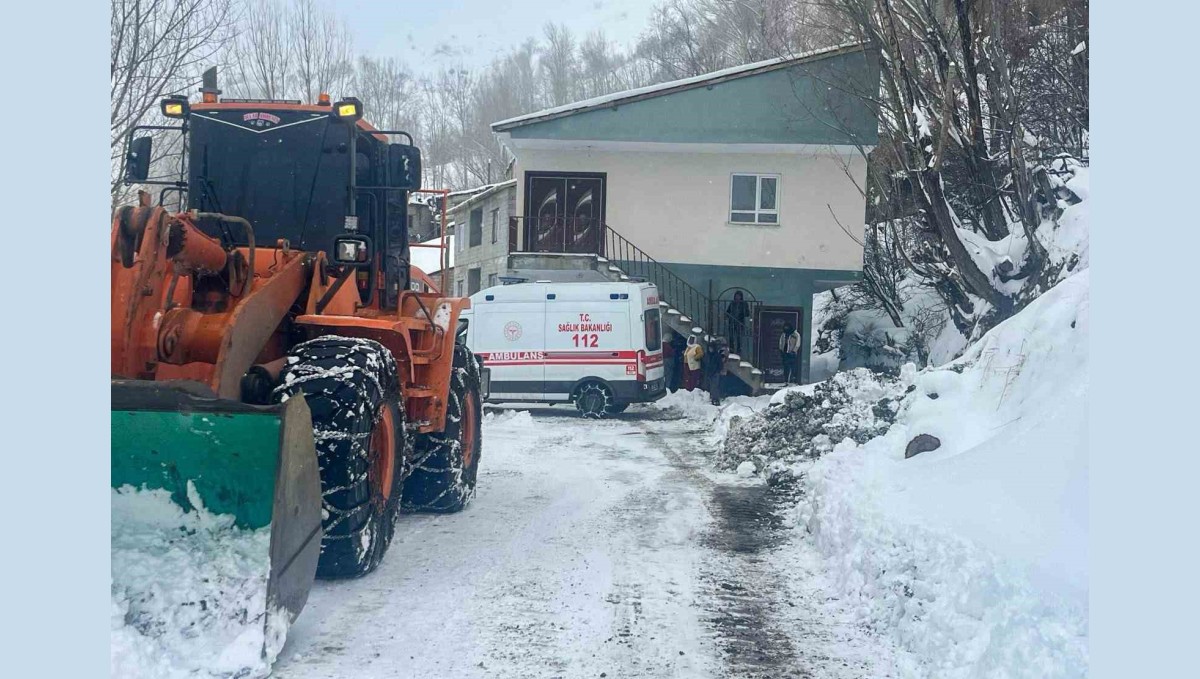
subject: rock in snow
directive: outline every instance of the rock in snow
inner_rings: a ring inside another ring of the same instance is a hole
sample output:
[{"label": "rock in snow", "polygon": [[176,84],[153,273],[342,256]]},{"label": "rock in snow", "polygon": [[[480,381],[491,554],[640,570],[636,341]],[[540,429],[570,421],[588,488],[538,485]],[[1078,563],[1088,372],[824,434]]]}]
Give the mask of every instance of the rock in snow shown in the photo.
[{"label": "rock in snow", "polygon": [[736,471],[737,475],[742,478],[748,478],[754,475],[756,470],[754,463],[751,461],[747,460],[739,464]]}]

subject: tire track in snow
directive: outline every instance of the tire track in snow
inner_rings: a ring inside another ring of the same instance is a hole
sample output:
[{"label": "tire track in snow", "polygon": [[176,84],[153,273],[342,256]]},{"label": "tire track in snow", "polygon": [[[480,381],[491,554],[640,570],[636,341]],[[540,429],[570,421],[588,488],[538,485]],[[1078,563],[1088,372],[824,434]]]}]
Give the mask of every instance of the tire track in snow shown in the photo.
[{"label": "tire track in snow", "polygon": [[[703,563],[700,575],[706,622],[720,651],[724,676],[751,679],[778,679],[813,676],[801,667],[787,628],[780,624],[776,610],[784,604],[774,595],[784,589],[781,577],[759,554],[782,542],[782,522],[775,512],[776,497],[766,486],[731,486],[714,482],[676,451],[672,441],[660,432],[647,430],[647,434],[673,466],[703,491],[704,501],[715,523],[703,536],[703,545],[713,553]],[[669,438],[695,437],[695,431],[683,431]]]},{"label": "tire track in snow", "polygon": [[701,490],[714,523],[701,540],[709,553],[700,572],[704,617],[724,664],[717,676],[741,679],[784,679],[806,677],[825,679],[880,679],[908,673],[897,671],[897,664],[908,666],[893,645],[861,626],[854,615],[834,597],[820,558],[807,544],[804,532],[790,528],[781,515],[795,504],[795,486],[718,482],[703,471],[710,468],[709,452],[695,443],[709,430],[697,428],[697,423],[683,419],[643,429],[674,467]]}]

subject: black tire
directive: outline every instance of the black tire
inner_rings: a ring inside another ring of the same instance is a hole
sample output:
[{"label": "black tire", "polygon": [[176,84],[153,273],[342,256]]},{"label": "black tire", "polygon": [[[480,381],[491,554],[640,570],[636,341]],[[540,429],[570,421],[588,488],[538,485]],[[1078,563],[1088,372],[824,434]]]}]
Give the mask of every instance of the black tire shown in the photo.
[{"label": "black tire", "polygon": [[[325,335],[292,348],[280,377],[280,384],[274,391],[275,399],[282,402],[294,393],[303,393],[311,411],[322,487],[322,540],[317,575],[323,578],[351,578],[368,574],[380,564],[393,536],[402,494],[405,465],[412,458],[396,366],[391,352],[376,341]],[[386,480],[390,463],[390,483]]]},{"label": "black tire", "polygon": [[630,404],[628,403],[616,403],[605,408],[606,414],[613,415],[620,414],[626,411]]},{"label": "black tire", "polygon": [[592,419],[603,419],[610,414],[609,408],[615,407],[615,400],[610,388],[602,382],[593,380],[583,383],[576,391],[574,395],[574,401],[577,409],[584,417]]},{"label": "black tire", "polygon": [[465,346],[455,344],[444,431],[436,433],[421,434],[416,437],[413,469],[405,484],[403,501],[405,511],[448,513],[462,510],[475,495],[482,440],[481,429],[482,405],[480,395],[480,370],[478,360]]}]

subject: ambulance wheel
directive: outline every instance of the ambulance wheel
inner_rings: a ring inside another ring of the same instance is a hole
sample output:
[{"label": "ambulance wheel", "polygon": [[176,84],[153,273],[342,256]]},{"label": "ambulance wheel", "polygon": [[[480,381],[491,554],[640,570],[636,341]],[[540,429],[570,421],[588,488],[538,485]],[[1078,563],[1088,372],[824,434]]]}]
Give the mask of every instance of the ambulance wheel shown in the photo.
[{"label": "ambulance wheel", "polygon": [[575,404],[577,409],[584,417],[594,419],[601,419],[607,416],[610,412],[609,408],[614,407],[614,399],[611,389],[603,383],[598,381],[589,381],[580,386],[575,394]]},{"label": "ambulance wheel", "polygon": [[608,406],[606,409],[606,413],[613,415],[622,413],[626,411],[630,404],[628,403],[619,403]]},{"label": "ambulance wheel", "polygon": [[443,432],[420,434],[415,444],[413,469],[404,487],[404,510],[443,513],[455,512],[464,508],[474,496],[481,450],[480,428],[482,413],[479,362],[465,346],[455,344],[445,424]]},{"label": "ambulance wheel", "polygon": [[322,539],[316,575],[323,578],[352,578],[372,572],[382,560],[393,536],[402,490],[402,471],[411,454],[411,442],[407,436],[396,366],[390,350],[372,340],[325,336],[295,346],[290,352],[273,395],[278,402],[302,392],[311,411],[322,492]]}]

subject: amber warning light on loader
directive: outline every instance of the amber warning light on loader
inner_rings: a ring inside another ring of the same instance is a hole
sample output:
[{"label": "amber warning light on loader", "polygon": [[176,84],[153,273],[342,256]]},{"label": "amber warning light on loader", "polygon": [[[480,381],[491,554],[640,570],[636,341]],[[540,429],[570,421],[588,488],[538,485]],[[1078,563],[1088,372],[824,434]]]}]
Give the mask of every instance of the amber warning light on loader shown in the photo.
[{"label": "amber warning light on loader", "polygon": [[177,96],[163,99],[160,103],[161,112],[165,117],[177,119],[184,118],[187,114],[189,110],[189,105],[186,98]]},{"label": "amber warning light on loader", "polygon": [[337,102],[333,107],[334,116],[342,121],[351,122],[356,121],[362,118],[363,114],[362,103],[357,99],[350,98]]}]

